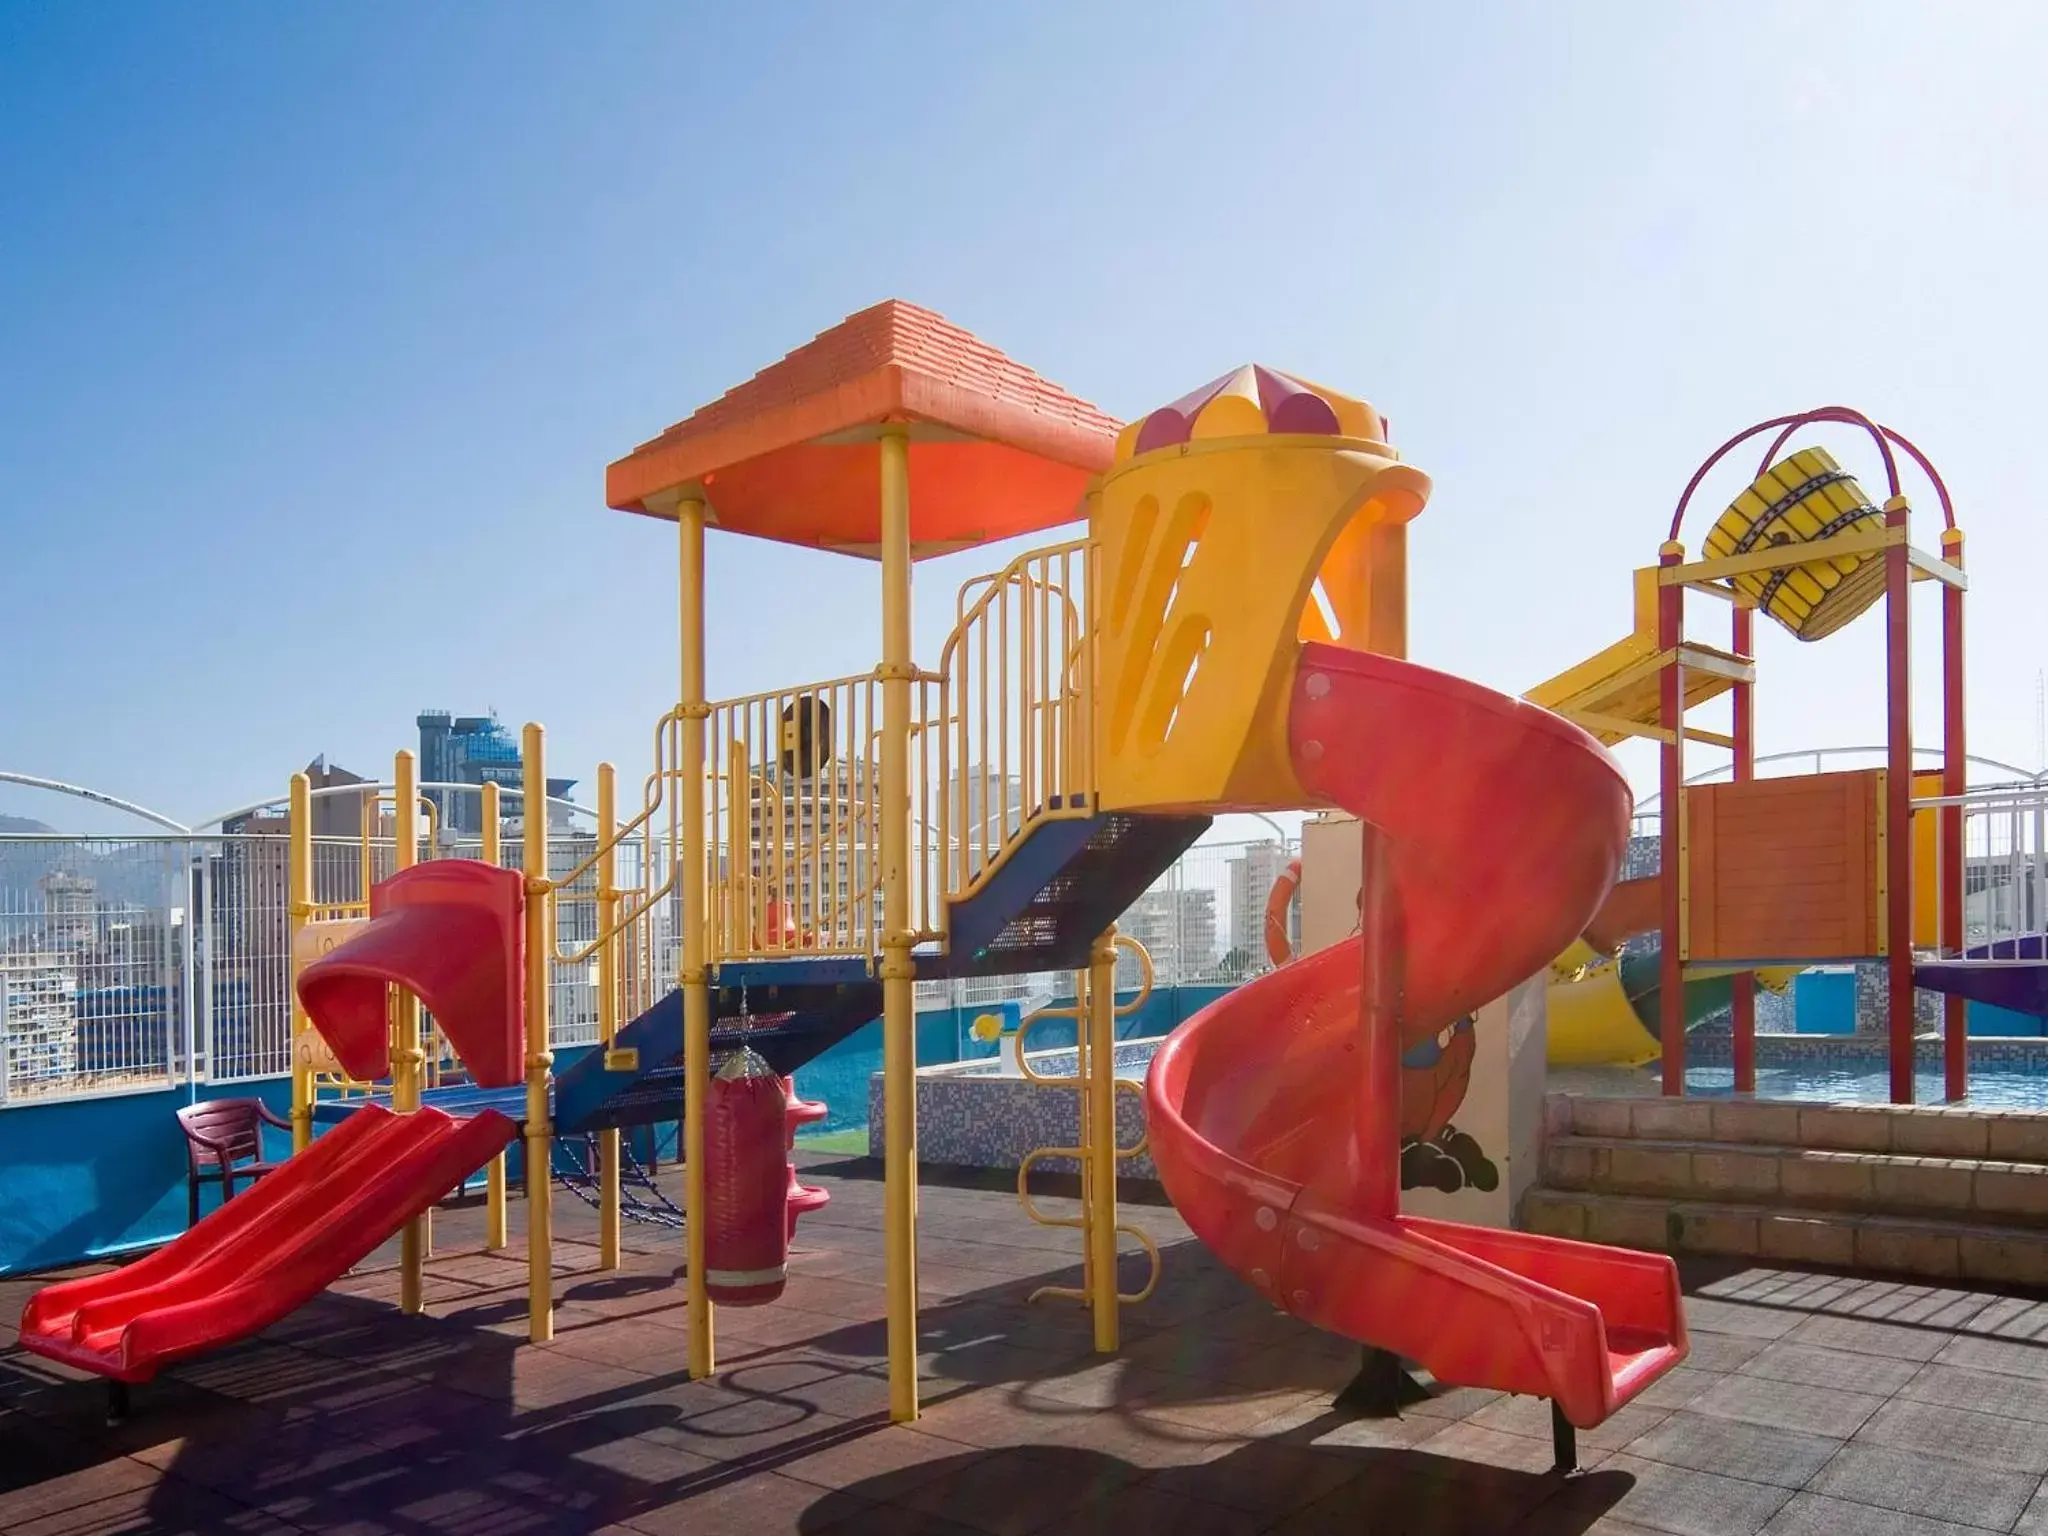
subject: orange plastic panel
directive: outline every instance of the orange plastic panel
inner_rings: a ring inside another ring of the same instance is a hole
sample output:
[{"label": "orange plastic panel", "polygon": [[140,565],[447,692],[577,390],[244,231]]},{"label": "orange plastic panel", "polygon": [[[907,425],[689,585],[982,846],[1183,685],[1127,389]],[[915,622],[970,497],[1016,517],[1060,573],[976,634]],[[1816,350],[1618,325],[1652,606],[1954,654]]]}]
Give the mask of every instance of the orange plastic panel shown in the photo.
[{"label": "orange plastic panel", "polygon": [[[1940,813],[1937,809],[1915,810],[1911,817],[1913,888],[1912,925],[1914,946],[1934,949],[1939,943],[1939,857],[1938,838]],[[1918,771],[1912,776],[1914,798],[1940,797],[1944,792],[1944,774],[1939,769]]]},{"label": "orange plastic panel", "polygon": [[928,555],[1041,530],[1081,518],[1089,479],[1110,466],[1120,423],[931,310],[892,299],[856,313],[608,467],[607,502],[623,510],[673,517],[669,494],[694,485],[707,495],[714,527],[806,546],[874,555],[880,538],[880,488],[874,430],[885,422],[909,424],[911,536],[915,553]]},{"label": "orange plastic panel", "polygon": [[1685,955],[1689,961],[1784,960],[1833,961],[1881,954],[1878,831],[1883,772],[1864,770],[1692,787],[1686,791],[1685,879],[1689,906]]}]

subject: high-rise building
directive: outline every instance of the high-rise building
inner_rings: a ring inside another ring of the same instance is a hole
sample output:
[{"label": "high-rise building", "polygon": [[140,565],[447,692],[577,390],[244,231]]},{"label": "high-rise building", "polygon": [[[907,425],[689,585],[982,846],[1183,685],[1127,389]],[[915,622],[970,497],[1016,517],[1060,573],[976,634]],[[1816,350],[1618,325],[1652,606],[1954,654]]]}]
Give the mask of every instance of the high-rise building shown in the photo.
[{"label": "high-rise building", "polygon": [[[1215,890],[1208,887],[1179,885],[1167,881],[1144,892],[1118,920],[1118,931],[1142,944],[1151,958],[1155,983],[1164,987],[1204,977],[1216,964],[1219,929]],[[1116,979],[1119,989],[1138,985],[1142,978],[1135,957],[1120,953]]]},{"label": "high-rise building", "polygon": [[749,790],[750,877],[778,895],[792,920],[829,943],[850,943],[868,927],[862,905],[871,910],[877,932],[880,925],[879,846],[872,818],[874,800],[864,763],[841,761],[808,778],[785,776],[773,768],[754,777]]},{"label": "high-rise building", "polygon": [[[1230,951],[1249,972],[1265,968],[1265,914],[1267,899],[1276,881],[1284,873],[1290,858],[1285,847],[1276,841],[1248,844],[1239,856],[1230,861]],[[1298,932],[1290,932],[1290,938],[1298,945]]]},{"label": "high-rise building", "polygon": [[[427,783],[478,785],[497,783],[501,789],[501,806],[507,816],[517,814],[523,783],[523,762],[519,743],[494,715],[458,717],[447,711],[429,711],[418,714],[420,779]],[[427,795],[435,802],[442,830],[466,837],[481,833],[481,796],[450,790],[428,790]],[[546,791],[551,798],[564,798],[577,780],[549,778]]]},{"label": "high-rise building", "polygon": [[[251,966],[280,964],[287,951],[289,814],[273,811],[259,811],[224,821],[219,854],[214,858],[208,887],[213,909],[204,916],[214,955],[241,971]],[[311,801],[314,900],[319,903],[351,903],[363,900],[360,842],[372,788],[351,795],[347,788],[371,782],[329,762],[322,755],[304,769],[314,792]]]},{"label": "high-rise building", "polygon": [[44,901],[43,925],[46,944],[52,949],[76,952],[93,948],[98,936],[97,907],[97,883],[90,877],[52,869],[37,882]]},{"label": "high-rise building", "polygon": [[25,950],[0,951],[0,1048],[4,1048],[4,1092],[31,1091],[39,1084],[65,1084],[77,1073],[76,955],[69,952]]}]

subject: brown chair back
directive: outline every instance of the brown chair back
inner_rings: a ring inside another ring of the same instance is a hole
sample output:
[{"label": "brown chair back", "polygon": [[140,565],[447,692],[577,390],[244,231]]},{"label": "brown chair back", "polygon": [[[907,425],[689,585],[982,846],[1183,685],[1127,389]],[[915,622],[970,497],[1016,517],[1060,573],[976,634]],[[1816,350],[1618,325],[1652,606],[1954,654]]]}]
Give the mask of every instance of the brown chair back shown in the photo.
[{"label": "brown chair back", "polygon": [[[176,1113],[182,1129],[186,1132],[188,1156],[193,1170],[261,1157],[259,1100],[252,1098],[231,1098],[205,1101],[181,1108]],[[223,1151],[199,1141],[199,1137],[220,1145]]]}]

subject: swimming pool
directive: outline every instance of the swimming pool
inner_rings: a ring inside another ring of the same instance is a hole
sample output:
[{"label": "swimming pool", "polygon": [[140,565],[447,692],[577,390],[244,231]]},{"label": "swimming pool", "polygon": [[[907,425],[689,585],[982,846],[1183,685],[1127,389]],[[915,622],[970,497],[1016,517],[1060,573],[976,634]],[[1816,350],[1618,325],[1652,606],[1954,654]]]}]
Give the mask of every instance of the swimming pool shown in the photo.
[{"label": "swimming pool", "polygon": [[[1757,1097],[1824,1102],[1889,1103],[1889,1075],[1881,1041],[1763,1035],[1758,1040]],[[2048,1110],[2048,1051],[2035,1042],[1972,1042],[1969,1106],[2002,1110]],[[1733,1094],[1733,1068],[1721,1051],[1702,1041],[1708,1060],[1690,1063],[1686,1075],[1688,1093],[1711,1097]],[[1119,1078],[1142,1080],[1162,1036],[1119,1043],[1116,1070]],[[1943,1103],[1944,1085],[1940,1055],[1923,1048],[1916,1063],[1916,1097],[1920,1103]],[[1070,1075],[1076,1068],[1073,1051],[1032,1053],[1032,1067],[1044,1076]],[[1002,1077],[1000,1064],[992,1059],[958,1065],[945,1075],[978,1079]]]},{"label": "swimming pool", "polygon": [[[1756,1097],[1842,1103],[1889,1103],[1891,1098],[1888,1069],[1884,1065],[1803,1063],[1770,1065],[1758,1062]],[[1972,1062],[1965,1105],[1984,1110],[2048,1111],[2048,1074],[2016,1064]],[[1689,1065],[1686,1074],[1687,1093],[1710,1097],[1733,1095],[1732,1065]],[[1915,1099],[1922,1104],[1944,1102],[1945,1085],[1939,1060],[1916,1062]]]},{"label": "swimming pool", "polygon": [[[1116,1076],[1130,1080],[1142,1080],[1157,1048],[1165,1036],[1155,1036],[1120,1042],[1116,1049]],[[1074,1074],[1077,1063],[1076,1053],[1069,1049],[1044,1052],[1031,1052],[1029,1058],[1032,1069],[1042,1076],[1062,1076]],[[1005,1076],[1000,1061],[991,1058],[963,1064],[947,1072],[948,1076],[987,1078]]]},{"label": "swimming pool", "polygon": [[[920,1155],[928,1161],[983,1168],[1013,1168],[1034,1148],[1072,1145],[1079,1129],[1075,1091],[1039,1087],[985,1059],[922,1069],[917,1084]],[[1882,1105],[1890,1099],[1884,1040],[1880,1038],[1759,1035],[1757,1098]],[[1996,1111],[2048,1112],[2048,1040],[1986,1038],[1971,1041],[1970,1107]],[[1726,1035],[1695,1037],[1686,1076],[1688,1093],[1706,1097],[1730,1097],[1734,1089]],[[1944,1089],[1938,1040],[1921,1040],[1916,1063],[1916,1092],[1921,1103],[1940,1103]],[[1116,1074],[1127,1081],[1142,1079],[1163,1035],[1118,1042]],[[1575,1090],[1573,1079],[1589,1074],[1555,1073],[1550,1087],[1563,1091],[1656,1093],[1653,1070],[1621,1072],[1629,1082]],[[1141,1097],[1120,1093],[1117,1106],[1119,1144],[1134,1146],[1144,1133]],[[1031,1053],[1032,1069],[1046,1077],[1072,1074],[1075,1054],[1071,1048]],[[871,1150],[879,1156],[882,1140],[881,1080],[878,1074],[869,1080],[868,1131]],[[1125,1160],[1120,1171],[1135,1178],[1156,1177],[1147,1157]],[[1072,1171],[1064,1162],[1047,1161],[1047,1171]]]}]

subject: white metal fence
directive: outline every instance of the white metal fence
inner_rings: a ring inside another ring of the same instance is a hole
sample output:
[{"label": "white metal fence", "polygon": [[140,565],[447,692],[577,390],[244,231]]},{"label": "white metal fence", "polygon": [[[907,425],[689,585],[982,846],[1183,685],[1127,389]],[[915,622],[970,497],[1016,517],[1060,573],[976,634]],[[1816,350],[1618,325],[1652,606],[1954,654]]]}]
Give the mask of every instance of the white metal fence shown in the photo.
[{"label": "white metal fence", "polygon": [[[283,1075],[289,1069],[290,1033],[288,839],[279,833],[99,838],[4,834],[0,842],[0,1105],[159,1088],[182,1083],[222,1084]],[[1198,844],[1131,906],[1119,924],[1152,954],[1156,986],[1236,983],[1270,968],[1264,938],[1267,895],[1297,849],[1268,841]],[[313,876],[315,909],[357,904],[394,866],[391,840],[315,839]],[[675,903],[661,898],[634,927],[624,996],[629,1014],[673,988],[676,972]],[[583,961],[551,964],[551,1046],[587,1045],[597,1040],[596,966]],[[556,952],[572,956],[598,933],[594,873],[586,872],[557,903]],[[1041,979],[1011,977],[928,983],[918,989],[922,1004],[979,1004],[1044,990]],[[658,841],[621,846],[616,883],[628,892],[658,888],[666,874]],[[550,838],[549,868],[558,878],[583,862],[595,846],[591,833],[563,831]],[[443,840],[444,856],[480,857],[482,844],[475,837]],[[519,840],[508,833],[499,862],[517,867]],[[1135,962],[1124,960],[1118,982],[1136,985]]]}]

